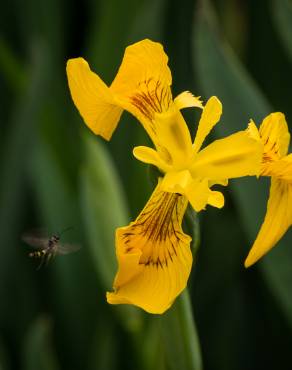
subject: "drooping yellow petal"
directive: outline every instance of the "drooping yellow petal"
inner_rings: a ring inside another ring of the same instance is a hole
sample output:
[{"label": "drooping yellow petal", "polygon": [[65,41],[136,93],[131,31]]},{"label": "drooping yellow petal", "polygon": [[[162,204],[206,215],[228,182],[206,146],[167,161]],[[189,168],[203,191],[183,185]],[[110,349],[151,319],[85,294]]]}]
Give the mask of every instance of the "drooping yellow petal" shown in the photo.
[{"label": "drooping yellow petal", "polygon": [[82,58],[76,58],[74,59],[70,59],[67,63],[67,74],[69,86],[72,98],[83,119],[87,125],[96,135],[100,135],[108,141],[111,137],[117,125],[123,110],[122,108],[118,107],[113,95],[111,91],[97,75],[91,71],[87,62]]},{"label": "drooping yellow petal", "polygon": [[292,224],[292,185],[285,181],[272,178],[271,183],[270,194],[265,218],[258,235],[245,261],[245,267],[249,267],[256,262],[272,248],[273,248]]},{"label": "drooping yellow petal", "polygon": [[214,96],[209,99],[204,108],[199,122],[197,131],[193,146],[195,154],[199,151],[206,137],[210,132],[211,130],[216,124],[220,119],[222,112],[222,105],[217,97]]},{"label": "drooping yellow petal", "polygon": [[166,111],[172,103],[172,96],[170,87],[172,82],[171,73],[167,64],[168,58],[163,49],[161,44],[145,39],[126,48],[122,63],[116,76],[111,86],[111,89],[120,105],[135,116],[142,124],[155,143],[155,128],[153,124],[155,113],[160,113]]},{"label": "drooping yellow petal", "polygon": [[262,156],[262,145],[258,142],[249,137],[248,133],[245,131],[241,131],[225,138],[215,141],[197,154],[194,159],[191,171],[193,177],[200,176],[212,180],[216,180],[234,178],[250,175],[256,175],[259,173]]},{"label": "drooping yellow petal", "polygon": [[169,308],[174,300],[186,286],[192,263],[192,255],[190,249],[191,238],[182,232],[181,223],[187,204],[186,198],[177,194],[166,193],[160,190],[160,185],[158,185],[145,207],[136,220],[128,226],[118,229],[116,235],[116,247],[119,269],[114,282],[114,293],[107,293],[107,301],[112,304],[132,304],[142,308],[149,313],[161,314]]},{"label": "drooping yellow petal", "polygon": [[188,91],[185,91],[180,94],[174,99],[174,102],[178,110],[179,109],[180,110],[184,108],[196,107],[201,108],[203,109],[202,100],[201,102],[200,97],[195,97],[192,93]]},{"label": "drooping yellow petal", "polygon": [[287,154],[290,138],[288,128],[284,114],[279,112],[277,112],[269,115],[264,119],[260,127],[259,131],[262,141],[264,145],[264,153],[265,161],[271,161],[279,159]]}]

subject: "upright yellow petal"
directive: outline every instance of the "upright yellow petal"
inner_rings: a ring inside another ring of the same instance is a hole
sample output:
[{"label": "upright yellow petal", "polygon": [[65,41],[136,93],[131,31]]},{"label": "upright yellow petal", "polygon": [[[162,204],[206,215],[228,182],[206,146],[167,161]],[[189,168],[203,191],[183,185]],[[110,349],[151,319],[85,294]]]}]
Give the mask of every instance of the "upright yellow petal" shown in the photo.
[{"label": "upright yellow petal", "polygon": [[115,79],[111,85],[111,89],[122,107],[133,114],[142,124],[155,143],[155,127],[153,123],[155,113],[160,113],[166,111],[172,103],[172,96],[170,87],[172,82],[171,73],[167,64],[168,58],[163,49],[161,44],[145,39],[126,48],[123,60]]},{"label": "upright yellow petal", "polygon": [[262,141],[264,145],[264,155],[266,161],[276,160],[286,155],[289,147],[290,136],[284,113],[277,112],[269,115],[264,119],[260,127],[259,131]]},{"label": "upright yellow petal", "polygon": [[155,119],[156,134],[158,139],[157,149],[161,157],[164,158],[165,162],[172,166],[173,169],[178,170],[185,168],[191,159],[192,151],[192,143],[190,133],[187,125],[180,111],[174,106],[166,112],[160,114],[156,114]]},{"label": "upright yellow petal", "polygon": [[245,261],[245,267],[249,267],[256,262],[272,248],[273,248],[292,224],[292,185],[284,181],[272,178],[271,183],[270,194],[265,218],[258,235]]},{"label": "upright yellow petal", "polygon": [[149,313],[161,314],[169,308],[174,300],[186,286],[192,263],[192,255],[190,249],[191,238],[182,232],[181,223],[187,204],[186,198],[177,194],[166,193],[160,190],[159,184],[145,207],[136,220],[128,226],[118,229],[116,235],[116,249],[119,265],[119,269],[114,282],[114,293],[107,293],[107,301],[112,304],[132,304],[142,308]]},{"label": "upright yellow petal", "polygon": [[69,86],[72,98],[76,106],[88,127],[97,135],[99,135],[108,140],[110,139],[120,119],[123,109],[117,106],[117,104],[111,91],[97,75],[91,71],[87,62],[82,58],[76,58],[74,59],[70,59],[67,63],[67,74]]},{"label": "upright yellow petal", "polygon": [[250,137],[246,131],[241,131],[225,138],[215,141],[197,154],[194,159],[191,171],[193,177],[199,176],[211,180],[215,180],[235,178],[250,175],[257,175],[260,170],[262,155],[262,145],[258,142]]},{"label": "upright yellow petal", "polygon": [[199,122],[197,131],[193,146],[195,154],[199,151],[206,137],[210,132],[211,130],[216,124],[220,119],[222,112],[222,105],[217,97],[214,96],[209,99],[204,108]]}]

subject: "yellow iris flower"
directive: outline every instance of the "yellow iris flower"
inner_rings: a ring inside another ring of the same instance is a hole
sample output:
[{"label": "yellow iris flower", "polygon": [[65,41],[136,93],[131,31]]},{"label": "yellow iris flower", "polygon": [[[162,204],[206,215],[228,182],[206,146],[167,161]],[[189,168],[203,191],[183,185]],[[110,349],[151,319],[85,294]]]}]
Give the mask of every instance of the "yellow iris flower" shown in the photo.
[{"label": "yellow iris flower", "polygon": [[[211,190],[212,185],[217,184],[227,185],[228,179],[251,175],[259,175],[262,154],[262,145],[250,135],[248,130],[239,132],[228,137],[214,142],[201,150],[204,139],[219,120],[222,113],[222,105],[216,97],[211,97],[204,107],[200,100],[188,92],[183,92],[173,100],[170,86],[172,82],[171,73],[168,67],[168,58],[160,44],[146,39],[126,48],[123,60],[118,72],[111,86],[107,87],[99,77],[91,71],[86,61],[81,58],[68,60],[67,71],[69,86],[73,100],[85,122],[94,133],[109,140],[118,123],[123,110],[127,110],[139,120],[151,138],[155,148],[141,147],[134,148],[134,156],[141,161],[157,166],[164,174],[146,205],[136,220],[128,226],[117,229],[116,236],[116,251],[119,264],[119,269],[114,282],[114,292],[106,294],[109,303],[127,303],[136,305],[151,313],[161,313],[168,309],[176,297],[186,286],[192,263],[192,255],[189,247],[191,238],[182,231],[181,225],[188,201],[197,212],[205,208],[207,204],[220,208],[224,205],[224,198],[221,192]],[[185,120],[179,110],[189,107],[195,107],[202,110],[196,136],[193,142]]]},{"label": "yellow iris flower", "polygon": [[255,263],[264,255],[280,240],[292,223],[292,154],[287,155],[289,146],[290,136],[284,114],[279,112],[271,114],[264,119],[258,131],[254,122],[252,120],[249,125],[249,131],[252,137],[262,143],[263,147],[263,151],[262,166],[260,176],[271,176],[271,184],[269,197],[265,219],[261,227],[258,235],[245,261],[245,266],[248,267]]}]

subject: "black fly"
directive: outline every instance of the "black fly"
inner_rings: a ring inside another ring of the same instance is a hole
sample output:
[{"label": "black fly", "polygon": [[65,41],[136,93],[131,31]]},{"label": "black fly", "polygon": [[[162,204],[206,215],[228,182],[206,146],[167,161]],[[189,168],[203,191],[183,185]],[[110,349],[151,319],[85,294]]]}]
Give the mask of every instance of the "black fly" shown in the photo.
[{"label": "black fly", "polygon": [[45,263],[46,265],[51,259],[57,255],[63,255],[77,251],[81,247],[78,245],[70,244],[66,244],[60,243],[60,238],[63,233],[72,228],[68,228],[64,230],[59,234],[55,234],[48,236],[43,232],[39,231],[35,231],[27,233],[22,236],[22,240],[27,244],[34,248],[39,249],[36,251],[30,252],[28,257],[40,258],[41,260],[38,269]]}]

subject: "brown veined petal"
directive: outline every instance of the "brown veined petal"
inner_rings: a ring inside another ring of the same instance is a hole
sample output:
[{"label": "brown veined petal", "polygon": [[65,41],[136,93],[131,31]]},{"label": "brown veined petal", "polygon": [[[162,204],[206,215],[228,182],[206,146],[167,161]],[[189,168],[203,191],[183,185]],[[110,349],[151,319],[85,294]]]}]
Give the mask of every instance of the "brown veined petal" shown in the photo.
[{"label": "brown veined petal", "polygon": [[292,183],[292,154],[289,154],[289,155],[282,158],[280,160],[271,162],[270,164],[265,166],[265,171],[262,173],[265,175],[275,177],[282,180]]},{"label": "brown veined petal", "polygon": [[258,235],[245,261],[245,267],[249,267],[256,262],[270,250],[280,240],[292,223],[292,185],[285,181],[272,178],[269,198],[268,202],[266,215]]},{"label": "brown veined petal", "polygon": [[107,293],[107,301],[112,304],[132,304],[142,308],[149,313],[161,314],[169,308],[174,300],[186,286],[192,263],[192,255],[190,249],[191,238],[182,231],[181,224],[187,205],[187,199],[177,194],[172,194],[161,191],[159,183],[147,204],[136,220],[128,226],[118,229],[116,235],[116,248],[119,267],[114,283],[114,293]]},{"label": "brown veined petal", "polygon": [[155,113],[161,113],[167,110],[172,103],[172,96],[170,87],[172,82],[171,72],[167,64],[168,58],[163,49],[161,44],[145,39],[126,48],[122,63],[116,76],[111,86],[111,89],[122,107],[134,115],[142,124],[155,143],[155,130],[154,119]]},{"label": "brown veined petal", "polygon": [[96,135],[101,135],[106,141],[110,139],[120,119],[123,109],[118,106],[111,91],[97,75],[91,71],[87,62],[82,58],[77,58],[71,59],[67,62],[67,74],[70,92],[73,100],[75,104],[86,124]]},{"label": "brown veined petal", "polygon": [[259,129],[259,133],[261,137],[262,141],[264,145],[264,150],[263,161],[268,162],[279,159],[287,154],[288,148],[289,146],[290,136],[284,114],[279,112],[277,112],[269,115],[264,119]]}]

